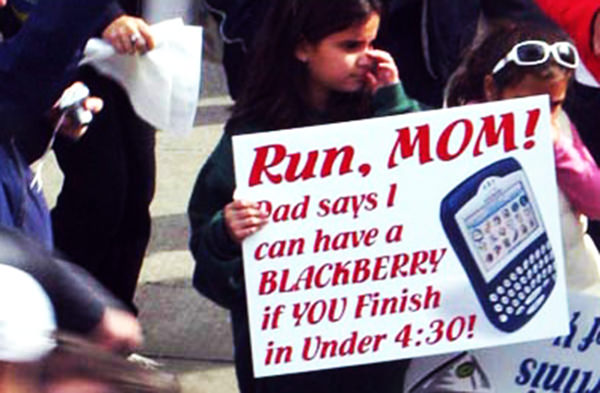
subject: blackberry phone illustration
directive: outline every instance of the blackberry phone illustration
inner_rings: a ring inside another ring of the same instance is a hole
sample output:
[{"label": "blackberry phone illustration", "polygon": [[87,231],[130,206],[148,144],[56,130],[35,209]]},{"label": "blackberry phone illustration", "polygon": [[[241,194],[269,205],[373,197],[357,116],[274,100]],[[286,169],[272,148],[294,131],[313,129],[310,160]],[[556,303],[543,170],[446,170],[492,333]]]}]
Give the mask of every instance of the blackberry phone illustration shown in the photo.
[{"label": "blackberry phone illustration", "polygon": [[531,319],[543,305],[553,289],[556,281],[555,258],[533,193],[525,173],[520,164],[514,158],[507,158],[496,162],[476,172],[456,187],[442,200],[440,215],[445,232],[472,284],[482,308],[492,324],[502,331],[511,332],[519,329]]}]

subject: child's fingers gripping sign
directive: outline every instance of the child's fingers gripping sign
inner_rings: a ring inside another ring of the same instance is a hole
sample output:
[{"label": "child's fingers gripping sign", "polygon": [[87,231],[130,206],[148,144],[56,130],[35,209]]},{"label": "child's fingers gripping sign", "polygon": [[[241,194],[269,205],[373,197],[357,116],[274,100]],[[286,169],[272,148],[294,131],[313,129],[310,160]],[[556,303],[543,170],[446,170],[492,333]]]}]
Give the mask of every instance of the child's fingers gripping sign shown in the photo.
[{"label": "child's fingers gripping sign", "polygon": [[235,200],[225,206],[224,213],[225,221],[227,230],[232,240],[239,244],[247,237],[261,229],[268,221],[268,214],[261,210],[258,203],[244,200]]}]

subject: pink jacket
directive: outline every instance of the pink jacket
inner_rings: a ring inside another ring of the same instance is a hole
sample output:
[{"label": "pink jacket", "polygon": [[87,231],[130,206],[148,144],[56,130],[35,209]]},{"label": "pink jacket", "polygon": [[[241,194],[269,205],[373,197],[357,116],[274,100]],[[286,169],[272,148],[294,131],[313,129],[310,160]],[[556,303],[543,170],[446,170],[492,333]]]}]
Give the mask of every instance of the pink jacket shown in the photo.
[{"label": "pink jacket", "polygon": [[555,162],[558,186],[565,195],[575,210],[580,213],[585,215],[591,219],[600,219],[600,170],[588,150],[583,143],[575,128],[571,123],[571,138],[562,133],[560,139],[554,142]]}]

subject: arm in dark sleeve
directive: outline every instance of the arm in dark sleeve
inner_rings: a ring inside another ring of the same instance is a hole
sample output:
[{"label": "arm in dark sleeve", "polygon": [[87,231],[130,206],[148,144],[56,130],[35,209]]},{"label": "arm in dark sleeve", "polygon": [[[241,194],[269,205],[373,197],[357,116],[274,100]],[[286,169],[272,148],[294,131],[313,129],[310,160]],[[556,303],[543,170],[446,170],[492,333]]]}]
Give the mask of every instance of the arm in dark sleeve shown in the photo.
[{"label": "arm in dark sleeve", "polygon": [[122,8],[120,3],[116,0],[114,0],[109,2],[105,15],[105,17],[104,21],[109,23],[120,16],[124,15],[126,13],[124,9]]},{"label": "arm in dark sleeve", "polygon": [[[78,59],[78,54],[86,41],[107,17],[109,0],[41,0],[18,33],[10,39],[0,43],[0,140],[7,140],[16,135],[19,139],[18,143],[20,148],[27,157],[34,157],[44,149],[49,138],[51,130],[44,117],[71,79],[70,73],[76,70]],[[22,145],[21,141],[26,141],[27,148]],[[33,151],[28,150],[33,146]]]},{"label": "arm in dark sleeve", "polygon": [[241,248],[231,240],[226,231],[225,224],[222,212],[225,205],[232,201],[234,186],[232,149],[230,135],[224,135],[198,175],[189,204],[188,211],[190,223],[190,248],[196,262],[193,278],[194,285],[197,290],[215,302],[225,307],[230,307],[238,301],[243,298],[243,280]]},{"label": "arm in dark sleeve", "polygon": [[27,21],[16,35],[0,44],[0,99],[10,99],[33,113],[42,113],[49,109],[58,98],[76,69],[81,48],[92,34],[105,22],[108,0],[40,0],[39,4],[34,8]]},{"label": "arm in dark sleeve", "polygon": [[128,13],[124,10],[119,1],[115,0],[111,0],[113,1],[109,1],[105,11],[101,19],[101,22],[98,29],[94,33],[94,37],[101,37],[103,32],[114,20],[123,15]]},{"label": "arm in dark sleeve", "polygon": [[109,2],[104,18],[104,22],[101,26],[100,35],[103,30],[113,21],[119,17],[125,15],[137,17],[142,17],[143,5],[143,1],[137,0],[113,0]]},{"label": "arm in dark sleeve", "polygon": [[1,8],[0,9],[0,32],[5,39],[12,36],[17,32],[21,25],[20,21],[16,17],[12,11],[11,7],[6,6]]},{"label": "arm in dark sleeve", "polygon": [[47,145],[50,139],[52,133],[52,129],[47,119],[41,114],[34,116],[27,109],[16,105],[7,97],[0,97],[0,143],[5,143],[15,137],[17,145],[19,149],[28,162],[32,162],[31,158],[39,154]]},{"label": "arm in dark sleeve", "polygon": [[43,288],[52,302],[59,328],[81,334],[86,334],[92,331],[100,321],[107,306],[112,306],[118,304],[98,283],[90,284],[94,279],[81,269],[74,266],[67,262],[53,258],[47,250],[14,230],[0,227],[0,263],[12,266],[24,271],[31,275]]}]

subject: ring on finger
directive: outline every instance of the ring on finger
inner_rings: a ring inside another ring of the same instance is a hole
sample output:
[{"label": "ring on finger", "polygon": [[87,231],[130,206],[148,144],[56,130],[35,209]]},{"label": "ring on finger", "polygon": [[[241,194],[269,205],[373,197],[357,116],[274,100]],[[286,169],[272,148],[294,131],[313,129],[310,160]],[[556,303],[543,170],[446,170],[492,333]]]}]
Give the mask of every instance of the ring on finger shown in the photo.
[{"label": "ring on finger", "polygon": [[139,32],[136,32],[132,34],[129,37],[131,44],[134,45],[143,38]]}]

